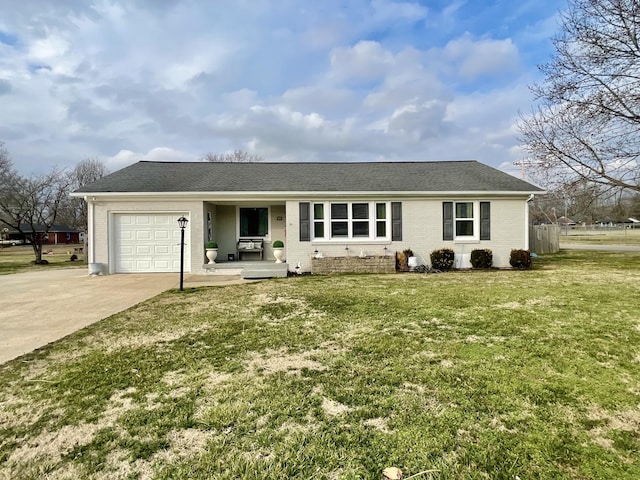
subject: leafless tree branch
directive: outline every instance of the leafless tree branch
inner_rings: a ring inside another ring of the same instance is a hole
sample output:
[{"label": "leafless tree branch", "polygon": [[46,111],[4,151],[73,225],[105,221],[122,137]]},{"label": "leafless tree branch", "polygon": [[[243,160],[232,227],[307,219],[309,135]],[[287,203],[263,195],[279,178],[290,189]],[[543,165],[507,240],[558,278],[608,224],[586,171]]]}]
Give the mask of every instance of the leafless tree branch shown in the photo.
[{"label": "leafless tree branch", "polygon": [[209,152],[202,157],[202,161],[218,163],[251,163],[262,162],[263,158],[257,155],[241,150],[235,150],[231,153],[215,153]]},{"label": "leafless tree branch", "polygon": [[636,0],[570,0],[568,10],[562,14],[561,32],[554,40],[556,54],[550,62],[540,67],[545,76],[544,83],[531,86],[539,105],[528,115],[522,115],[519,125],[522,143],[529,156],[529,164],[533,164],[539,176],[546,177],[556,183],[570,183],[582,178],[602,187],[640,192],[640,3]]}]

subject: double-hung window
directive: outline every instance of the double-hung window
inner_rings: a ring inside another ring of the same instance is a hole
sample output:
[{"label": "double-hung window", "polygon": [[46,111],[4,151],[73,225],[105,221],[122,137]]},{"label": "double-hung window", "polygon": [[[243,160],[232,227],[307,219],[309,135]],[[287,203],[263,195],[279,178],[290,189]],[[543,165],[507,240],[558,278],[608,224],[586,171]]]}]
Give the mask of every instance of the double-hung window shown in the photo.
[{"label": "double-hung window", "polygon": [[388,230],[387,225],[387,217],[388,219],[387,210],[387,203],[376,203],[376,238],[386,238]]},{"label": "double-hung window", "polygon": [[330,232],[331,238],[349,237],[349,231],[348,204],[344,203],[336,203],[330,205],[330,226],[331,224]]},{"label": "double-hung window", "polygon": [[474,226],[474,202],[455,202],[455,237],[466,237],[473,238],[475,229]]},{"label": "double-hung window", "polygon": [[325,205],[321,203],[317,203],[313,205],[313,230],[314,238],[324,238],[325,226],[325,216],[324,209]]},{"label": "double-hung window", "polygon": [[369,238],[370,228],[369,203],[351,203],[352,219],[352,237],[359,237]]},{"label": "double-hung window", "polygon": [[361,240],[365,239],[372,240],[388,240],[388,233],[390,229],[388,224],[390,216],[389,211],[389,202],[322,202],[313,204],[313,239],[336,240],[352,239]]},{"label": "double-hung window", "polygon": [[459,201],[457,202],[443,202],[443,240],[466,241],[491,240],[491,225],[490,202],[486,201]]}]

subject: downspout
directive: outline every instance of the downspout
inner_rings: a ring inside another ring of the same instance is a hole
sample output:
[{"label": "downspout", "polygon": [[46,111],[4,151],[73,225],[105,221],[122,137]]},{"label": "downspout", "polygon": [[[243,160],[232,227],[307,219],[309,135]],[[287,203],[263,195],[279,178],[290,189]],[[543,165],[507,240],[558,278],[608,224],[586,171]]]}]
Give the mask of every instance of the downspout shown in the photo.
[{"label": "downspout", "polygon": [[526,201],[525,206],[526,204],[525,213],[525,250],[529,250],[530,242],[530,238],[529,232],[530,234],[529,217],[529,202],[531,202],[534,198],[534,194],[530,194]]}]

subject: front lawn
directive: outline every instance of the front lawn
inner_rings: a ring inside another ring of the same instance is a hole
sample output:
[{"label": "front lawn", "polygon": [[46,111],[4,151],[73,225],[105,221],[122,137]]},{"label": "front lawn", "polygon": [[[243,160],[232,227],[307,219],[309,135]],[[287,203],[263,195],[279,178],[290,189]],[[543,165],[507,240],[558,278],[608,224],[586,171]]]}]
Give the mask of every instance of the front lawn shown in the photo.
[{"label": "front lawn", "polygon": [[419,479],[638,479],[640,471],[640,253],[570,252],[537,258],[535,270],[289,278],[243,285],[170,291],[0,368],[0,478],[379,479],[384,467],[395,466]]},{"label": "front lawn", "polygon": [[579,227],[566,231],[561,228],[560,238],[560,242],[564,244],[599,245],[619,245],[640,246],[640,228],[613,230],[584,230]]},{"label": "front lawn", "polygon": [[50,263],[46,265],[34,265],[35,255],[31,245],[4,246],[0,251],[0,275],[30,271],[57,268],[87,268],[83,254],[76,254],[77,260],[71,262],[70,258],[74,253],[74,249],[83,245],[72,245],[47,245],[43,247],[43,253],[42,258]]}]

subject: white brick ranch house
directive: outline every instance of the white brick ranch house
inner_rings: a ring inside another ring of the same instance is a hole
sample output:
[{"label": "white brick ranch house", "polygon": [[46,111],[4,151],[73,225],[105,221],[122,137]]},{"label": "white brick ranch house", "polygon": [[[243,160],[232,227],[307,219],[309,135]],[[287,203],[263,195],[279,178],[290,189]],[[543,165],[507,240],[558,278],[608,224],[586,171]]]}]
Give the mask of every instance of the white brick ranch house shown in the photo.
[{"label": "white brick ranch house", "polygon": [[189,220],[185,233],[185,272],[205,273],[204,244],[211,239],[219,244],[218,261],[225,261],[237,252],[238,240],[261,239],[265,261],[274,261],[272,243],[281,239],[285,244],[285,258],[290,270],[298,264],[302,272],[312,271],[312,257],[376,256],[389,255],[410,248],[422,264],[428,264],[430,251],[447,246],[462,258],[476,248],[491,248],[495,267],[508,267],[511,248],[528,249],[528,201],[542,189],[477,161],[334,163],[266,163],[153,162],[141,161],[111,174],[74,192],[73,196],[84,197],[88,203],[88,262],[102,264],[102,273],[161,272],[178,272],[180,258],[178,218],[184,216]]}]

